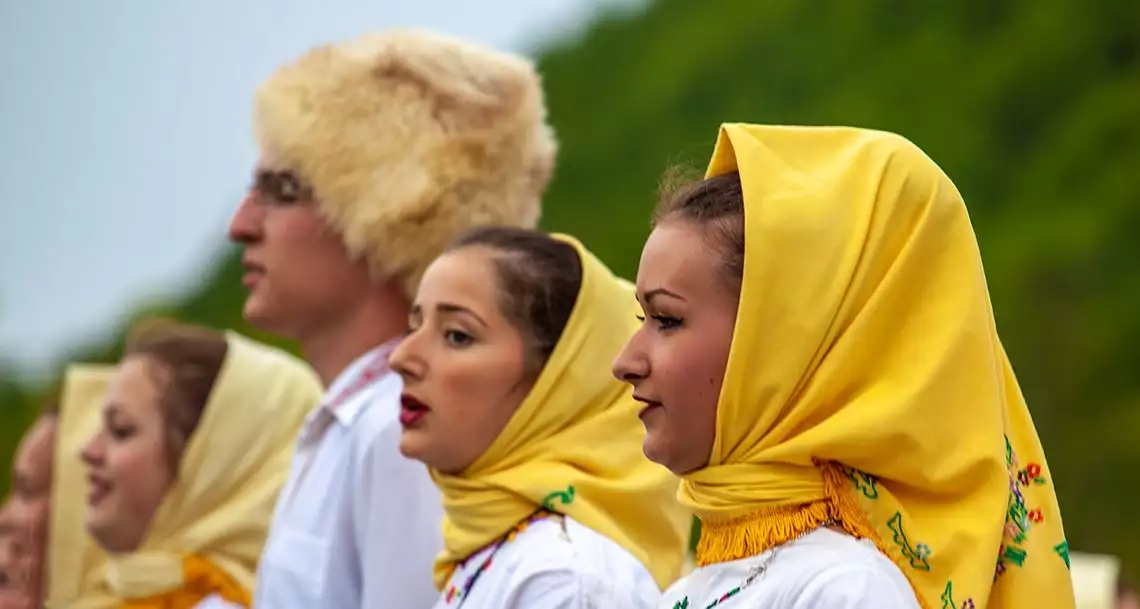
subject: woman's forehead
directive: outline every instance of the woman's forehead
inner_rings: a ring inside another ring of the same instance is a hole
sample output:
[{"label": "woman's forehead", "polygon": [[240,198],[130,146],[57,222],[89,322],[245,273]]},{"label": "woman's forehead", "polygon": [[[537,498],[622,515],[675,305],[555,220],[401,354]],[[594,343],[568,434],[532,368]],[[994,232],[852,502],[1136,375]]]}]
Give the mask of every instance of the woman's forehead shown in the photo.
[{"label": "woman's forehead", "polygon": [[469,309],[481,317],[499,315],[498,298],[499,283],[495,276],[493,265],[494,253],[482,248],[470,247],[443,254],[429,267],[422,280],[414,303],[424,314],[438,309],[443,305],[447,308],[459,307]]},{"label": "woman's forehead", "polygon": [[685,299],[715,287],[714,281],[718,278],[717,269],[721,262],[720,257],[708,244],[700,228],[685,222],[673,222],[660,225],[652,232],[644,247],[638,271],[637,289],[640,296],[666,291],[680,296]]}]

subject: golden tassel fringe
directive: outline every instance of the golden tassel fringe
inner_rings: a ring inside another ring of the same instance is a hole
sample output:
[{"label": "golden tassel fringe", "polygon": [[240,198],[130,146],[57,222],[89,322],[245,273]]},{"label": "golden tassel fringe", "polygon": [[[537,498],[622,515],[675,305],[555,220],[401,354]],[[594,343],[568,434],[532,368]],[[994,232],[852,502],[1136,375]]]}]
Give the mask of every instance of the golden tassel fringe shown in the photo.
[{"label": "golden tassel fringe", "polygon": [[888,546],[872,525],[851,490],[847,478],[834,463],[817,463],[821,470],[826,499],[799,506],[785,506],[763,509],[746,515],[713,522],[702,522],[700,537],[696,551],[696,562],[699,567],[752,557],[796,539],[830,522],[840,526],[854,538],[871,540],[878,549],[893,560],[910,582],[922,609],[929,609],[930,605],[919,592],[909,574],[909,563],[894,546]]},{"label": "golden tassel fringe", "polygon": [[821,526],[830,520],[841,521],[829,501],[821,500],[806,505],[769,508],[743,516],[712,522],[702,521],[700,537],[696,551],[696,563],[701,567],[711,564],[736,560],[757,555],[801,536]]}]

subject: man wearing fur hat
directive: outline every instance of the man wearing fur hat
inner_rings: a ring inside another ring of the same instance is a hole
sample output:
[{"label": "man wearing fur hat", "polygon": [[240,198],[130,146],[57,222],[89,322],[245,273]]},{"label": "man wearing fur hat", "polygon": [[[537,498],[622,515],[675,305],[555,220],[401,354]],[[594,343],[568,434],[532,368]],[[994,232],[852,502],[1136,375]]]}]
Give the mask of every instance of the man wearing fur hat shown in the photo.
[{"label": "man wearing fur hat", "polygon": [[539,77],[529,61],[435,34],[399,30],[315,49],[276,71],[257,91],[254,122],[261,155],[251,190],[231,220],[229,237],[244,246],[244,284],[250,292],[242,312],[257,327],[297,340],[328,389],[299,438],[290,480],[282,493],[260,566],[255,605],[267,609],[320,608],[431,607],[439,595],[432,583],[432,560],[441,547],[439,495],[423,466],[398,454],[400,380],[387,366],[388,354],[405,331],[410,302],[424,269],[457,235],[482,224],[534,227],[554,162],[555,142],[547,121]]}]

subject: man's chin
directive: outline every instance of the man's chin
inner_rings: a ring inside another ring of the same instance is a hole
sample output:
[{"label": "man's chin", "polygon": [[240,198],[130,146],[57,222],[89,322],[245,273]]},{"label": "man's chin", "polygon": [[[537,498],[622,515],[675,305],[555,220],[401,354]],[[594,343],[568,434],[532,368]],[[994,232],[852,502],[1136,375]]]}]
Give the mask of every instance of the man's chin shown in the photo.
[{"label": "man's chin", "polygon": [[251,296],[244,303],[242,312],[244,321],[257,329],[262,331],[276,333],[280,331],[279,323],[275,323],[275,317],[272,313],[272,310],[262,301],[255,296]]},{"label": "man's chin", "polygon": [[245,322],[257,330],[283,338],[293,340],[297,339],[297,326],[289,315],[273,306],[270,302],[251,296],[243,306],[242,315]]}]

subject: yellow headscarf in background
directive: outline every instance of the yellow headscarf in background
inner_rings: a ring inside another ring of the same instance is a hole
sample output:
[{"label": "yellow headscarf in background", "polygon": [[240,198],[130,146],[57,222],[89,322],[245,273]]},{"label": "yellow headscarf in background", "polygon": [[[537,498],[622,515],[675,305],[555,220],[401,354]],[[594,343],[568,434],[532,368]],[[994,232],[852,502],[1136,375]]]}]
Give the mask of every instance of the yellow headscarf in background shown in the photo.
[{"label": "yellow headscarf in background", "polygon": [[442,493],[445,512],[443,529],[445,548],[436,561],[436,584],[442,588],[455,564],[507,533],[542,505],[567,516],[622,546],[641,562],[663,588],[678,578],[684,559],[692,517],[675,501],[678,482],[667,470],[648,461],[643,454],[644,429],[636,415],[641,405],[633,400],[630,386],[611,377],[609,365],[639,326],[635,316],[639,314],[632,285],[616,276],[571,236],[554,235],[577,248],[582,266],[582,284],[568,324],[530,393],[488,450],[458,476],[431,471]]},{"label": "yellow headscarf in background", "polygon": [[207,595],[217,593],[232,602],[248,605],[258,563],[279,493],[286,480],[296,437],[305,418],[321,397],[322,385],[308,365],[284,352],[227,332],[228,351],[220,375],[182,457],[178,478],[156,513],[145,541],[136,553],[111,556],[96,573],[84,597],[65,605],[78,609],[121,607],[191,608]]},{"label": "yellow headscarf in background", "polygon": [[854,535],[872,539],[906,574],[926,608],[1073,608],[1067,546],[1049,471],[1033,423],[997,334],[975,235],[959,192],[934,162],[902,136],[853,128],[787,127],[729,124],[722,126],[707,176],[739,171],[745,204],[745,265],[739,310],[717,414],[717,432],[708,467],[685,476],[679,496],[703,521],[697,562],[707,564],[755,555],[836,518]]},{"label": "yellow headscarf in background", "polygon": [[74,599],[83,595],[88,576],[100,566],[106,557],[90,538],[84,528],[87,490],[86,469],[79,456],[82,448],[101,425],[102,406],[109,381],[116,371],[112,365],[74,364],[65,369],[60,395],[56,445],[54,451],[51,512],[46,565],[47,582],[45,597],[50,605],[61,599]]}]

